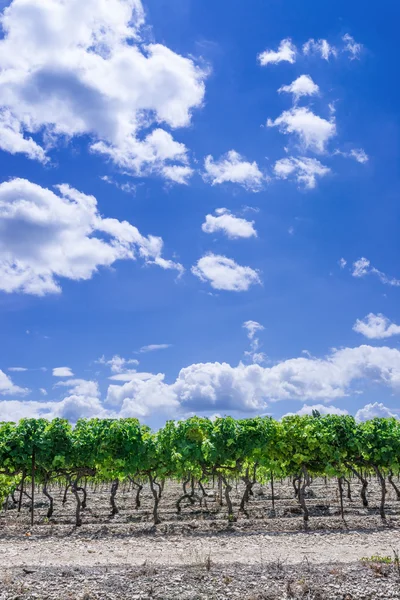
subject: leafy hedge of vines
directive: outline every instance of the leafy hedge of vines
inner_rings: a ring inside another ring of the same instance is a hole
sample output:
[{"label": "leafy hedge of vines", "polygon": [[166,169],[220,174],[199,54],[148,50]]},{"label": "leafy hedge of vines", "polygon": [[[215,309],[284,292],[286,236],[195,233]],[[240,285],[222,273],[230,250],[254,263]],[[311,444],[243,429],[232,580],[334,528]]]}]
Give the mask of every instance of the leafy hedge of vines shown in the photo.
[{"label": "leafy hedge of vines", "polygon": [[[400,470],[400,422],[393,418],[378,418],[358,424],[352,416],[321,415],[315,411],[311,416],[289,416],[277,421],[269,417],[259,417],[246,419],[218,418],[212,421],[206,418],[194,417],[181,421],[170,421],[159,431],[153,432],[136,419],[80,419],[73,428],[67,420],[23,419],[18,423],[0,422],[0,499],[19,488],[20,496],[30,482],[32,505],[36,484],[40,484],[50,503],[49,514],[53,509],[53,501],[48,491],[50,481],[63,481],[76,499],[76,525],[81,524],[81,512],[86,503],[86,492],[82,485],[82,480],[112,481],[111,502],[113,510],[117,510],[113,501],[120,482],[128,480],[138,487],[137,504],[143,483],[148,480],[154,499],[154,522],[159,523],[158,506],[161,487],[160,483],[169,478],[184,482],[184,496],[194,503],[194,481],[205,496],[203,484],[217,479],[225,491],[229,519],[235,519],[229,495],[232,479],[242,479],[245,485],[240,509],[245,513],[253,483],[273,481],[274,477],[291,477],[296,495],[302,508],[305,525],[309,518],[304,494],[313,476],[337,477],[342,499],[343,483],[350,474],[361,482],[361,494],[364,505],[368,505],[366,474],[375,474],[381,486],[380,515],[385,520],[386,482],[390,482],[400,500],[400,494],[392,475]],[[187,492],[186,485],[191,480],[192,492]]]}]

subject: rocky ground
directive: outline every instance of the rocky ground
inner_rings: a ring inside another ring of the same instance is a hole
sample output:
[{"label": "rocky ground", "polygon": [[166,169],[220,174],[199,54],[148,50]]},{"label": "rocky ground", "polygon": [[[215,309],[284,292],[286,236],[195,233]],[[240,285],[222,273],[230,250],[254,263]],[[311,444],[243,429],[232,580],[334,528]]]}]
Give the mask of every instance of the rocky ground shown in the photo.
[{"label": "rocky ground", "polygon": [[151,524],[151,494],[144,489],[142,507],[135,512],[131,491],[127,488],[119,491],[117,501],[120,511],[114,518],[110,516],[108,486],[88,492],[88,507],[83,514],[83,525],[79,528],[72,527],[74,504],[71,495],[64,507],[61,502],[62,490],[55,489],[55,511],[53,520],[46,520],[46,500],[38,495],[35,507],[35,525],[31,529],[27,502],[19,515],[12,502],[0,518],[0,600],[56,599],[105,600],[129,598],[136,599],[209,599],[238,598],[242,600],[285,599],[331,600],[400,599],[400,566],[395,556],[400,549],[400,505],[390,491],[388,498],[388,521],[382,524],[377,511],[378,488],[373,480],[369,487],[370,508],[366,509],[359,504],[357,483],[352,484],[353,498],[345,503],[345,522],[340,518],[335,484],[315,481],[307,501],[311,512],[309,531],[305,532],[292,490],[286,482],[276,485],[275,512],[272,512],[270,490],[258,486],[250,503],[248,518],[237,513],[241,490],[232,493],[238,522],[227,523],[226,508],[217,506],[211,492],[207,507],[183,505],[181,515],[177,515],[175,504],[180,492],[176,484],[167,484],[160,506],[161,525]]}]

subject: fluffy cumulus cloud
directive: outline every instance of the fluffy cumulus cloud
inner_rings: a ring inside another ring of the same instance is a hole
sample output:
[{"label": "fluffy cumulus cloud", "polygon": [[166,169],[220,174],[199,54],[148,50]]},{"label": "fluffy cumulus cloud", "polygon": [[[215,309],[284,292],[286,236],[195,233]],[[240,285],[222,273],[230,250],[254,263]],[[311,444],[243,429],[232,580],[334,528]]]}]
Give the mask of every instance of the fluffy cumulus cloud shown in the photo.
[{"label": "fluffy cumulus cloud", "polygon": [[278,90],[279,93],[284,92],[292,94],[296,103],[302,96],[313,96],[319,94],[319,87],[312,79],[309,75],[301,75],[289,85],[281,86]]},{"label": "fluffy cumulus cloud", "polygon": [[256,271],[247,266],[242,266],[236,263],[233,259],[220,255],[209,253],[201,258],[192,269],[192,273],[204,282],[209,282],[213,289],[239,292],[248,290],[252,285],[261,283],[259,275]]},{"label": "fluffy cumulus cloud", "polygon": [[205,88],[206,71],[198,66],[193,59],[183,57],[161,44],[153,43],[147,44],[141,36],[144,14],[140,0],[71,0],[14,0],[3,11],[1,19],[4,35],[0,43],[0,148],[13,153],[22,152],[31,158],[46,162],[48,149],[61,137],[89,136],[91,151],[103,154],[134,175],[154,171],[174,181],[185,180],[183,172],[163,170],[165,166],[180,165],[186,167],[187,153],[185,146],[175,141],[162,125],[174,128],[190,125],[192,111],[202,105]]},{"label": "fluffy cumulus cloud", "polygon": [[336,57],[338,53],[337,49],[329,43],[326,39],[322,39],[316,40],[311,37],[303,46],[303,53],[306,55],[310,55],[315,54],[320,56],[324,59],[328,61],[331,56]]},{"label": "fluffy cumulus cloud", "polygon": [[305,157],[287,157],[277,161],[274,166],[274,172],[276,177],[282,179],[294,178],[300,185],[306,188],[311,189],[316,187],[317,177],[322,177],[330,173],[330,169],[317,160],[317,159]]},{"label": "fluffy cumulus cloud", "polygon": [[[80,379],[74,379],[57,383],[56,387],[65,387],[69,388],[68,393],[61,401],[47,401],[43,402],[33,401],[4,401],[0,402],[0,410],[3,420],[16,421],[22,418],[36,418],[40,417],[50,419],[58,417],[67,419],[74,423],[80,418],[92,418],[96,417],[103,418],[117,416],[113,412],[105,408],[100,398],[100,394],[97,382]],[[42,388],[40,391],[43,395],[47,395],[47,391]]]},{"label": "fluffy cumulus cloud", "polygon": [[73,377],[74,374],[73,374],[72,370],[68,367],[56,367],[55,369],[54,367],[52,373],[54,377]]},{"label": "fluffy cumulus cloud", "polygon": [[46,418],[52,418],[50,411],[47,407],[49,403],[33,401],[3,400],[0,403],[0,408],[1,420],[4,421],[18,422],[21,418],[37,418],[41,417]]},{"label": "fluffy cumulus cloud", "polygon": [[262,188],[263,180],[265,179],[256,162],[251,163],[247,161],[236,151],[231,150],[216,160],[210,155],[205,158],[204,165],[204,179],[214,185],[229,182],[238,184],[250,191],[257,192]]},{"label": "fluffy cumulus cloud", "polygon": [[112,375],[108,377],[110,380],[124,382],[128,382],[136,378],[145,379],[152,374],[140,373],[133,367],[139,366],[139,361],[136,359],[127,359],[115,354],[111,359],[108,360],[103,356],[95,362],[108,366],[110,368]]},{"label": "fluffy cumulus cloud", "polygon": [[103,418],[114,416],[104,406],[100,398],[100,392],[97,382],[80,379],[73,379],[67,381],[58,383],[57,386],[64,386],[69,388],[69,395],[59,402],[45,403],[48,414],[42,415],[48,418],[53,418],[58,417],[67,419],[74,423],[80,418],[91,418],[96,417]]},{"label": "fluffy cumulus cloud", "polygon": [[[318,410],[322,413],[346,414],[345,412],[325,403],[354,394],[361,393],[367,382],[388,387],[393,393],[400,394],[400,350],[392,348],[363,345],[358,347],[335,350],[325,357],[317,358],[309,355],[285,360],[269,366],[239,363],[236,367],[226,363],[196,363],[181,369],[175,381],[166,384],[164,374],[140,373],[132,374],[129,380],[109,386],[105,400],[101,402],[97,382],[74,379],[63,382],[63,387],[69,388],[68,395],[58,402],[2,401],[0,405],[3,419],[16,419],[25,416],[63,417],[75,422],[78,417],[123,417],[134,416],[146,419],[152,417],[177,417],[196,412],[206,413],[211,412],[264,413],[269,404],[282,400],[295,400],[308,403],[300,412]],[[380,416],[393,416],[397,413],[378,403],[367,405],[356,414],[360,420]],[[259,323],[252,321],[244,325],[252,341],[261,328]]]},{"label": "fluffy cumulus cloud", "polygon": [[304,404],[302,408],[294,413],[287,413],[285,416],[293,415],[294,414],[302,416],[307,415],[312,415],[314,411],[318,411],[322,415],[332,414],[342,416],[348,414],[348,411],[344,409],[340,409],[334,406],[330,405],[326,405],[320,404],[310,405]]},{"label": "fluffy cumulus cloud", "polygon": [[16,385],[12,382],[11,378],[6,375],[1,369],[0,372],[0,395],[25,395],[29,393],[30,389],[20,387]]},{"label": "fluffy cumulus cloud", "polygon": [[127,222],[111,218],[103,218],[98,212],[96,199],[65,185],[57,186],[56,192],[22,179],[15,179],[0,184],[0,289],[6,292],[20,292],[38,295],[61,292],[59,278],[78,280],[90,279],[100,266],[110,266],[119,259],[135,259],[138,255],[147,263],[182,270],[181,266],[162,258],[163,239],[153,236],[143,237],[136,227]]},{"label": "fluffy cumulus cloud", "polygon": [[156,415],[171,416],[175,416],[180,407],[179,401],[176,393],[172,387],[164,382],[164,374],[160,374],[150,376],[146,379],[136,378],[122,385],[110,385],[108,389],[107,401],[118,413],[122,417],[133,417],[144,418]]},{"label": "fluffy cumulus cloud", "polygon": [[110,367],[112,373],[120,373],[124,371],[128,366],[135,365],[139,365],[139,361],[136,359],[126,359],[118,355],[114,355],[111,359],[107,360],[104,355],[99,359],[98,359],[97,363],[105,365]]},{"label": "fluffy cumulus cloud", "polygon": [[347,396],[360,381],[372,380],[388,386],[396,392],[400,392],[400,350],[383,347],[365,346],[335,350],[329,355],[323,358],[303,357],[286,360],[269,367],[263,367],[257,364],[232,366],[226,363],[210,363],[194,364],[182,370],[173,386],[183,406],[214,409],[264,410],[270,401],[289,400],[330,400]]},{"label": "fluffy cumulus cloud", "polygon": [[89,396],[72,394],[59,402],[47,403],[47,407],[45,407],[46,413],[42,414],[43,417],[51,419],[56,417],[67,419],[73,423],[74,423],[80,418],[107,418],[115,416],[115,415],[105,408],[101,400],[97,397],[93,397]]},{"label": "fluffy cumulus cloud", "polygon": [[372,419],[377,417],[380,418],[384,418],[393,417],[398,418],[396,414],[394,413],[382,403],[375,402],[368,404],[361,409],[357,411],[355,416],[357,421],[364,421]]},{"label": "fluffy cumulus cloud", "polygon": [[234,215],[226,208],[219,208],[215,210],[215,215],[208,214],[205,221],[202,225],[203,232],[211,234],[218,232],[224,233],[227,237],[232,239],[256,237],[257,233],[254,227],[254,221],[249,221],[243,218],[238,217]]},{"label": "fluffy cumulus cloud", "polygon": [[370,339],[382,339],[391,337],[395,335],[400,335],[400,326],[392,322],[381,313],[376,314],[370,313],[363,319],[357,319],[352,329]]},{"label": "fluffy cumulus cloud", "polygon": [[99,397],[100,395],[98,384],[96,381],[93,381],[81,379],[70,379],[66,381],[57,382],[56,387],[67,387],[72,395],[80,396]]},{"label": "fluffy cumulus cloud", "polygon": [[279,45],[278,50],[274,50],[268,49],[264,51],[258,55],[258,60],[261,66],[266,66],[272,64],[277,64],[281,62],[288,62],[292,64],[296,61],[296,48],[292,42],[291,39],[287,38],[282,40]]},{"label": "fluffy cumulus cloud", "polygon": [[396,287],[400,287],[400,280],[392,277],[387,276],[384,272],[381,271],[372,266],[370,261],[366,257],[362,257],[353,263],[352,273],[353,277],[362,278],[368,275],[373,275],[377,277],[383,284]]},{"label": "fluffy cumulus cloud", "polygon": [[268,119],[267,124],[268,127],[278,127],[281,132],[285,134],[296,134],[303,148],[319,153],[323,153],[330,139],[336,135],[336,126],[333,117],[329,121],[315,114],[306,107],[293,107],[292,109],[285,111],[278,117],[274,120]]},{"label": "fluffy cumulus cloud", "polygon": [[175,183],[187,185],[190,179],[194,172],[192,168],[188,166],[176,165],[164,165],[161,172],[165,179]]},{"label": "fluffy cumulus cloud", "polygon": [[355,391],[360,382],[370,380],[387,386],[396,392],[400,392],[400,350],[384,347],[361,346],[336,350],[322,359],[305,357],[290,359],[269,367],[263,367],[257,364],[232,366],[226,363],[206,363],[194,364],[181,370],[176,381],[170,386],[176,394],[182,410],[217,410],[264,411],[269,402],[282,400],[325,401],[343,397]]}]

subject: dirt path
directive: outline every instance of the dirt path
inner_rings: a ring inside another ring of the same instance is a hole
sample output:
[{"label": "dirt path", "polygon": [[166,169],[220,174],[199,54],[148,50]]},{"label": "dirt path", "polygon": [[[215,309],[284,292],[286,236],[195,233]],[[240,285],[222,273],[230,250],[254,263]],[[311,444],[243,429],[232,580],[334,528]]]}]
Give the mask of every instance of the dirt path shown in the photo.
[{"label": "dirt path", "polygon": [[127,539],[113,539],[105,538],[96,540],[72,539],[35,539],[34,533],[30,538],[0,542],[0,568],[31,566],[78,566],[85,567],[121,565],[139,566],[144,563],[156,566],[180,566],[203,563],[209,555],[214,564],[226,565],[236,563],[251,565],[276,562],[278,558],[288,564],[299,564],[307,558],[310,563],[328,563],[333,562],[354,563],[362,557],[376,555],[393,555],[392,549],[400,550],[400,534],[398,530],[390,530],[367,533],[325,533],[267,534],[245,533],[204,537],[134,537]]}]

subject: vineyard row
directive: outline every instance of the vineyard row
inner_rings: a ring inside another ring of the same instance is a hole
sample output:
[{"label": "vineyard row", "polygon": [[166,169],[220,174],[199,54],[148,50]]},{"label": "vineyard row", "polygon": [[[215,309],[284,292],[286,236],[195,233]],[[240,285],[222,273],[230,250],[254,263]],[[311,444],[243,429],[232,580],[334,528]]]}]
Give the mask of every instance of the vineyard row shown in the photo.
[{"label": "vineyard row", "polygon": [[182,500],[201,504],[206,495],[205,486],[216,481],[225,498],[229,520],[235,520],[231,498],[232,482],[240,480],[245,486],[239,509],[244,515],[255,483],[273,483],[275,478],[290,477],[306,526],[309,518],[306,498],[313,476],[334,477],[337,481],[343,518],[343,489],[349,482],[349,475],[361,483],[361,498],[364,507],[368,506],[367,489],[369,475],[375,475],[380,485],[380,516],[385,521],[385,503],[388,483],[392,486],[399,501],[400,490],[394,479],[400,470],[400,422],[393,418],[378,418],[358,424],[352,416],[321,415],[315,411],[311,416],[289,416],[277,421],[269,417],[259,417],[247,419],[193,417],[182,421],[170,421],[159,431],[153,432],[136,419],[80,419],[73,428],[67,420],[24,419],[17,423],[0,423],[0,495],[3,502],[11,495],[18,498],[18,510],[21,509],[23,495],[30,497],[32,525],[34,521],[34,498],[36,486],[40,485],[49,502],[48,517],[53,515],[54,501],[49,491],[50,483],[65,485],[65,497],[69,490],[76,500],[76,526],[82,523],[82,511],[87,505],[87,482],[111,482],[110,500],[112,511],[116,512],[115,498],[120,482],[128,482],[137,489],[136,508],[140,507],[140,493],[145,482],[149,483],[153,499],[153,523],[160,523],[158,508],[164,480],[169,479],[182,482],[182,494],[175,505],[179,513]]}]

